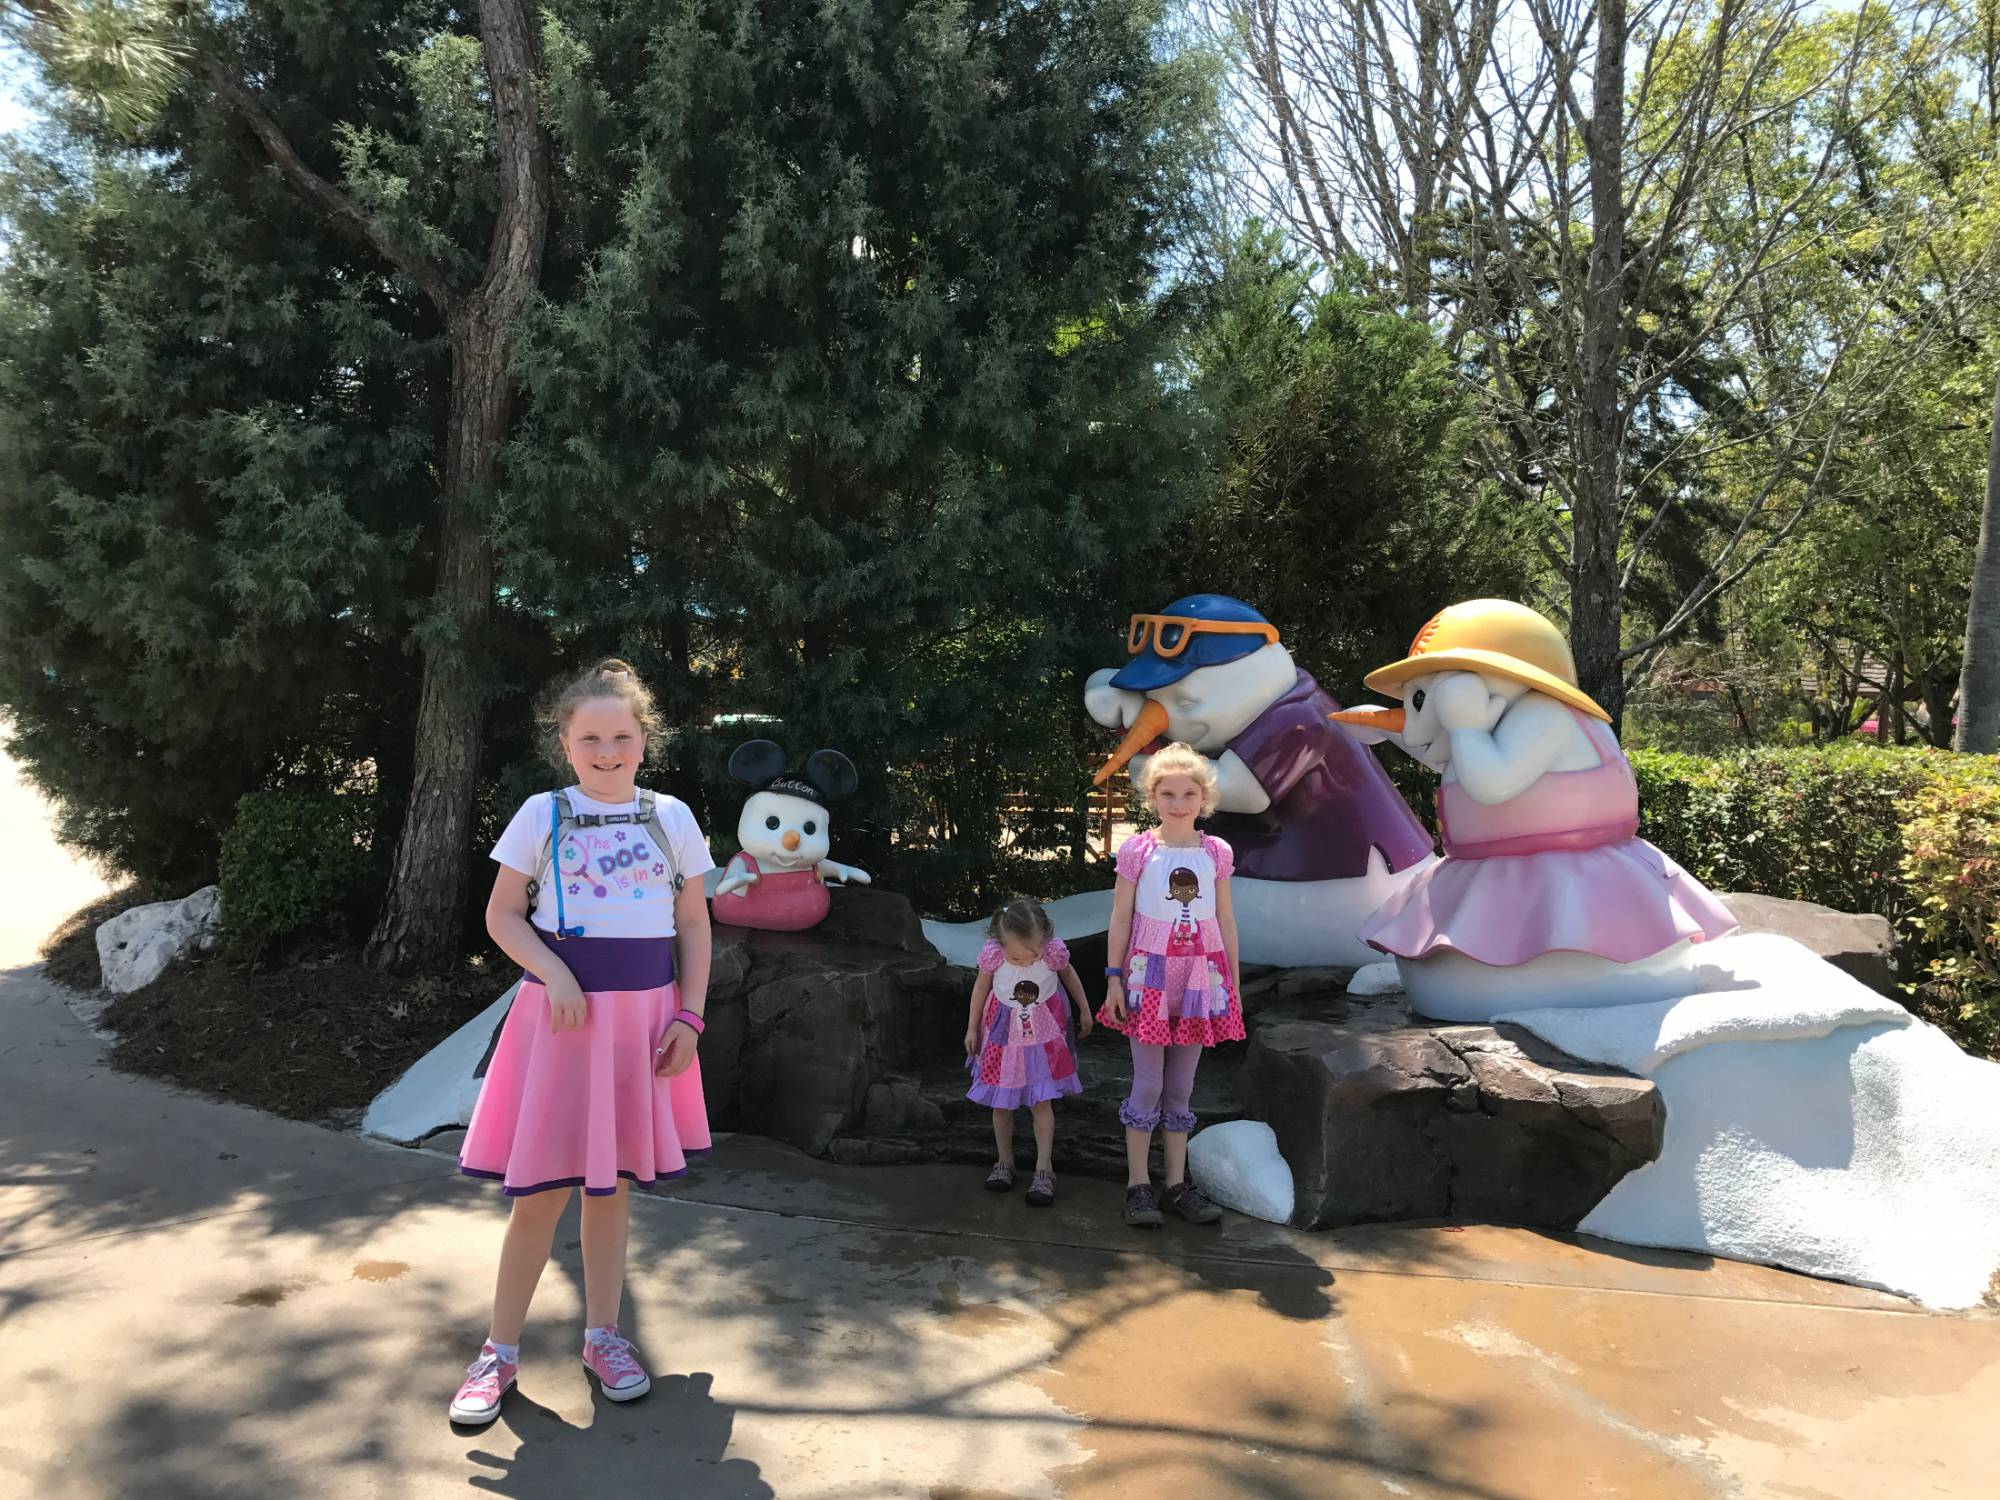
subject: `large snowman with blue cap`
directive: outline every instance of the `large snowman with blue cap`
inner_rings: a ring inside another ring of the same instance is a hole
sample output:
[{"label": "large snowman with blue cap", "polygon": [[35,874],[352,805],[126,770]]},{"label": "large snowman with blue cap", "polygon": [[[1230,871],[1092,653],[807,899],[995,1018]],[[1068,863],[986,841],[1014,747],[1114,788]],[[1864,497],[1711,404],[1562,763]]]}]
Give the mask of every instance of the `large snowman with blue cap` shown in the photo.
[{"label": "large snowman with blue cap", "polygon": [[1434,858],[1431,840],[1366,747],[1328,719],[1340,707],[1290,656],[1276,627],[1247,603],[1217,593],[1179,598],[1160,612],[1131,617],[1125,665],[1093,672],[1086,684],[1085,705],[1096,722],[1125,733],[1098,780],[1124,769],[1139,777],[1150,749],[1173,740],[1189,743],[1218,766],[1218,810],[1205,825],[1235,850],[1234,902],[1244,962],[1282,966],[1363,965],[1381,958],[1357,937],[1357,928]]}]

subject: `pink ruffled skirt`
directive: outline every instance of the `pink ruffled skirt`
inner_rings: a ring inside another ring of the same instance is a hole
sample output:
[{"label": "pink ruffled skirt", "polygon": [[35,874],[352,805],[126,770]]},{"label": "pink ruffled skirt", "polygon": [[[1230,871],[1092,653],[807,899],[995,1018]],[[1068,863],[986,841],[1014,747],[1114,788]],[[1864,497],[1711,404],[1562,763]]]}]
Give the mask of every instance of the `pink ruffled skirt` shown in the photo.
[{"label": "pink ruffled skirt", "polygon": [[1582,952],[1624,964],[1644,959],[1683,941],[1699,942],[1725,935],[1739,924],[1716,897],[1662,852],[1642,839],[1633,838],[1583,849],[1479,858],[1447,857],[1422,872],[1363,924],[1358,935],[1378,951],[1413,960],[1447,949],[1489,965],[1511,967],[1552,951]]},{"label": "pink ruffled skirt", "polygon": [[558,951],[584,990],[589,1014],[583,1027],[553,1033],[547,990],[535,976],[525,976],[501,1030],[461,1149],[460,1166],[464,1174],[500,1181],[510,1197],[576,1185],[590,1195],[610,1195],[622,1177],[642,1187],[687,1174],[687,1155],[706,1151],[711,1144],[698,1061],[673,1079],[655,1076],[655,1049],[679,1007],[671,939],[580,938],[566,939]]}]

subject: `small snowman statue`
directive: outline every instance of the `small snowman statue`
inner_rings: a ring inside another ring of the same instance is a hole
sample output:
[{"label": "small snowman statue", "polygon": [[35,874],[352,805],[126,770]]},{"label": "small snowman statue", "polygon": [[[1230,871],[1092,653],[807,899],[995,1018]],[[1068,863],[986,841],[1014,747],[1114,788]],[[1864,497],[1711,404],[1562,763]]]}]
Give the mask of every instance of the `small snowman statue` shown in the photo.
[{"label": "small snowman statue", "polygon": [[1475,600],[1445,608],[1421,629],[1407,657],[1367,675],[1368,688],[1401,695],[1401,709],[1363,708],[1329,715],[1367,744],[1390,740],[1441,776],[1437,804],[1444,857],[1384,904],[1359,930],[1364,941],[1395,958],[1414,1008],[1433,1018],[1476,1023],[1522,1007],[1613,1005],[1671,998],[1697,989],[1690,949],[1738,925],[1721,902],[1657,848],[1638,838],[1637,783],[1601,707],[1580,690],[1569,646],[1555,626],[1534,611],[1504,600]]},{"label": "small snowman statue", "polygon": [[713,919],[731,926],[793,932],[813,927],[826,917],[831,906],[826,880],[871,883],[866,871],[830,860],[830,804],[852,795],[859,781],[852,761],[838,751],[821,749],[809,757],[801,777],[787,776],[785,751],[773,741],[759,739],[740,745],[728,761],[731,777],[753,789],[741,813],[737,831],[741,851],[729,860],[712,896]]},{"label": "small snowman statue", "polygon": [[1246,602],[1215,593],[1177,599],[1162,612],[1131,617],[1125,665],[1093,672],[1086,683],[1085,708],[1098,723],[1126,734],[1097,778],[1100,784],[1128,764],[1136,779],[1154,745],[1184,741],[1216,764],[1218,809],[1202,826],[1229,843],[1235,855],[1233,898],[1244,963],[1289,966],[1367,964],[1377,959],[1355,934],[1360,924],[1433,857],[1431,840],[1370,752],[1327,720],[1339,706],[1290,656],[1275,626]]}]

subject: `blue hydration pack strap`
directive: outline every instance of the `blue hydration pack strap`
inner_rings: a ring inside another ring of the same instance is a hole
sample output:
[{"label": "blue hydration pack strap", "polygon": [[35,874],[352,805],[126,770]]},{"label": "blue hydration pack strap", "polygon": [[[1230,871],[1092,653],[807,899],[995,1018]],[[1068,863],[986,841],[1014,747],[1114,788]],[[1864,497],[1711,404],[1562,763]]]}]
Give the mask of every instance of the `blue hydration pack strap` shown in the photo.
[{"label": "blue hydration pack strap", "polygon": [[551,872],[554,880],[557,909],[557,924],[554,935],[559,940],[584,935],[584,929],[581,925],[569,929],[565,924],[563,896],[563,876],[560,864],[560,811],[559,800],[563,794],[558,790],[550,793],[553,868]]}]

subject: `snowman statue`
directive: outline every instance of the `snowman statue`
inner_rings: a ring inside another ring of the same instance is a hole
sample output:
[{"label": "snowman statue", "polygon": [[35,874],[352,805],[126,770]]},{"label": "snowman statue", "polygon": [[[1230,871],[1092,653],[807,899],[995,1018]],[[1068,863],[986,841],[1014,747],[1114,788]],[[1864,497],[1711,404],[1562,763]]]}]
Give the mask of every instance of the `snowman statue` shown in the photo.
[{"label": "snowman statue", "polygon": [[1433,859],[1431,840],[1362,742],[1327,721],[1339,706],[1292,660],[1275,627],[1250,605],[1225,595],[1201,594],[1177,600],[1160,613],[1132,617],[1126,665],[1094,672],[1086,683],[1085,706],[1097,722],[1126,734],[1097,779],[1100,784],[1122,768],[1140,774],[1150,747],[1168,741],[1185,741],[1217,764],[1219,807],[1203,826],[1229,843],[1235,853],[1234,903],[1244,963],[1284,966],[1363,965],[1379,959],[1357,936],[1359,925]]},{"label": "snowman statue", "polygon": [[727,766],[732,777],[753,789],[740,814],[737,832],[741,850],[729,860],[711,896],[714,920],[731,926],[795,932],[816,926],[831,908],[826,881],[871,883],[867,872],[830,859],[830,804],[852,795],[859,781],[852,762],[837,750],[819,750],[809,757],[801,777],[787,776],[785,751],[773,741],[759,739],[738,746]]},{"label": "snowman statue", "polygon": [[1387,901],[1360,929],[1364,941],[1395,958],[1414,1009],[1437,1019],[1477,1023],[1523,1007],[1619,1005],[1685,996],[1701,986],[1692,949],[1738,925],[1721,902],[1657,848],[1638,838],[1637,783],[1601,708],[1580,690],[1569,646],[1553,624],[1527,607],[1501,600],[1475,600],[1445,608],[1423,627],[1405,658],[1368,674],[1368,688],[1401,696],[1401,709],[1363,708],[1331,715],[1365,743],[1391,741],[1442,777],[1437,801],[1444,856]]}]

